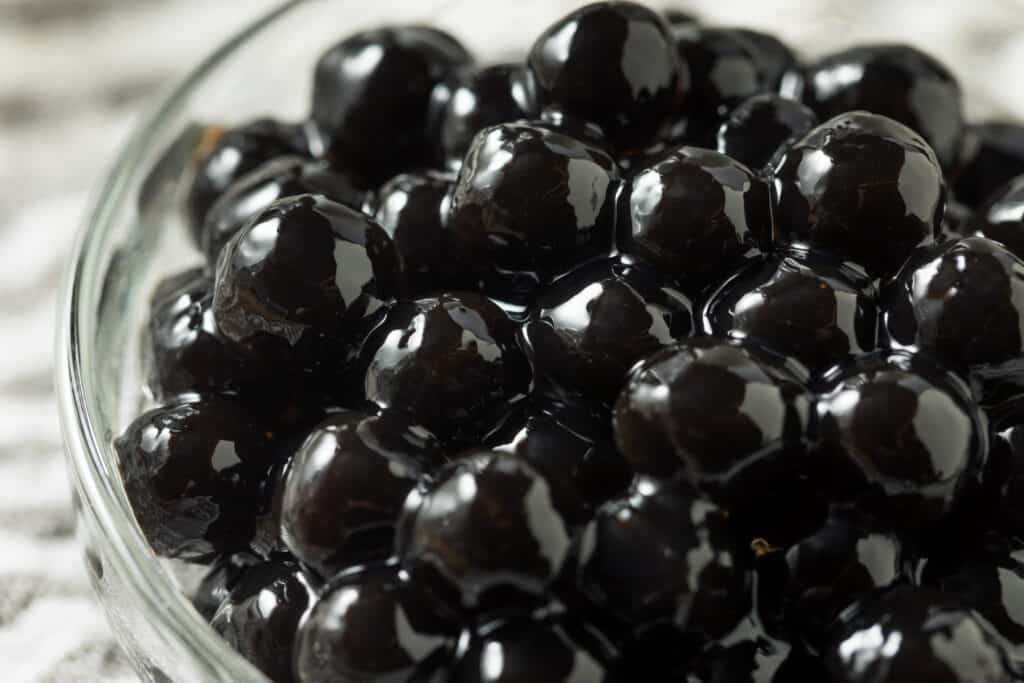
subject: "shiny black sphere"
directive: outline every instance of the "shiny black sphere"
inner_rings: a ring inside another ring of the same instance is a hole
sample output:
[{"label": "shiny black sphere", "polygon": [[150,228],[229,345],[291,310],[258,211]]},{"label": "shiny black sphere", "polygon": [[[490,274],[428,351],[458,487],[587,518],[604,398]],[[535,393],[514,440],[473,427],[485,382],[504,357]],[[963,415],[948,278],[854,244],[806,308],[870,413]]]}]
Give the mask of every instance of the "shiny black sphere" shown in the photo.
[{"label": "shiny black sphere", "polygon": [[375,218],[391,238],[402,261],[406,277],[408,294],[432,293],[442,288],[471,284],[471,280],[461,271],[459,262],[452,259],[452,242],[448,227],[448,214],[455,177],[448,174],[429,171],[425,172],[399,175],[388,181],[364,207],[364,211]]},{"label": "shiny black sphere", "polygon": [[497,305],[476,293],[448,293],[435,298],[399,301],[390,307],[385,318],[363,344],[359,364],[365,371],[363,386],[366,399],[382,408],[405,413],[417,424],[427,428],[444,441],[475,444],[508,403],[524,394],[529,384],[529,369],[516,342],[516,326]]},{"label": "shiny black sphere", "polygon": [[693,328],[692,306],[688,298],[672,286],[672,282],[644,263],[631,264],[614,259],[581,267],[545,290],[536,301],[522,330],[523,346],[533,369],[535,391],[561,397],[585,398],[612,404],[625,384],[630,368],[648,355],[691,335]]},{"label": "shiny black sphere", "polygon": [[589,259],[608,254],[612,247],[618,174],[614,160],[598,146],[565,135],[556,127],[543,124],[515,123],[488,128],[477,135],[462,167],[452,199],[450,222],[456,244],[456,256],[463,259],[462,267],[473,273],[487,295],[510,301],[526,302],[540,284],[544,284]]},{"label": "shiny black sphere", "polygon": [[968,127],[958,167],[953,176],[952,185],[957,199],[970,207],[979,207],[1010,180],[1024,173],[1024,126],[1017,122],[991,121]]},{"label": "shiny black sphere", "polygon": [[714,147],[716,133],[720,125],[739,104],[753,96],[777,91],[786,72],[794,66],[796,60],[791,50],[777,39],[762,33],[740,29],[702,26],[695,24],[673,26],[673,31],[680,57],[691,73],[691,92],[680,112],[684,122],[681,138],[694,146]]},{"label": "shiny black sphere", "polygon": [[898,683],[909,680],[949,683],[1010,683],[1016,679],[1009,667],[1005,646],[989,625],[954,596],[926,589],[900,587],[878,598],[866,602],[843,619],[832,635],[831,642],[823,654],[831,679],[843,683]]},{"label": "shiny black sphere", "polygon": [[218,265],[213,309],[217,327],[225,336],[263,361],[316,374],[335,372],[350,361],[358,344],[378,318],[384,301],[399,293],[403,285],[403,269],[393,242],[381,225],[361,213],[320,196],[302,195],[278,201],[255,218],[222,252]]},{"label": "shiny black sphere", "polygon": [[717,134],[717,150],[754,169],[763,169],[784,146],[802,137],[819,123],[816,114],[802,104],[775,94],[768,93],[754,96],[736,106],[719,128]]},{"label": "shiny black sphere", "polygon": [[328,143],[327,156],[339,166],[357,174],[371,184],[379,184],[396,174],[427,162],[431,156],[427,133],[431,96],[435,86],[471,60],[470,55],[452,36],[434,29],[420,26],[403,26],[366,31],[351,36],[329,49],[317,64],[314,77],[312,116]]},{"label": "shiny black sphere", "polygon": [[634,174],[628,189],[628,222],[619,230],[623,251],[649,261],[664,274],[697,288],[711,283],[731,272],[762,243],[768,240],[771,224],[768,188],[763,181],[745,166],[718,152],[690,147],[684,147]]},{"label": "shiny black sphere", "polygon": [[325,681],[359,681],[363,683],[392,683],[427,680],[430,674],[448,662],[454,649],[459,627],[447,616],[436,613],[419,587],[391,567],[380,567],[341,576],[328,587],[301,627],[295,653],[295,670],[299,683],[321,683]]},{"label": "shiny black sphere", "polygon": [[964,128],[960,86],[948,69],[932,57],[908,45],[882,44],[854,47],[825,57],[807,67],[803,98],[804,102],[824,120],[855,110],[864,110],[896,120],[917,132],[930,145],[943,168],[952,168],[958,156]]},{"label": "shiny black sphere", "polygon": [[521,606],[527,598],[541,598],[561,572],[571,552],[573,528],[582,521],[586,507],[576,490],[560,478],[547,476],[521,456],[507,453],[476,452],[468,454],[437,474],[437,482],[425,491],[413,490],[408,499],[396,542],[399,558],[415,580],[424,583],[442,601],[470,609]]},{"label": "shiny black sphere", "polygon": [[240,578],[225,601],[211,619],[211,627],[233,648],[276,683],[293,683],[299,680],[293,674],[292,663],[299,623],[315,602],[314,593],[297,563],[277,560],[245,568]]},{"label": "shiny black sphere", "polygon": [[1021,326],[1024,314],[1024,263],[998,243],[979,237],[946,243],[911,260],[895,280],[883,293],[884,325],[891,346],[928,354],[956,369],[1016,361],[1024,352],[1024,330]]},{"label": "shiny black sphere", "polygon": [[709,334],[749,340],[797,361],[814,371],[824,370],[876,348],[878,307],[876,290],[862,271],[820,258],[784,256],[767,258],[752,264],[724,283],[710,297],[703,310],[704,331]]},{"label": "shiny black sphere", "polygon": [[935,523],[953,509],[971,478],[975,478],[987,459],[986,424],[966,385],[957,376],[918,357],[902,354],[874,354],[829,375],[817,407],[822,453],[822,481],[836,499],[852,499],[859,509],[875,517],[883,527],[901,529]]},{"label": "shiny black sphere", "polygon": [[246,548],[252,537],[256,516],[264,501],[263,490],[276,456],[267,428],[258,416],[235,398],[213,396],[200,399],[187,399],[147,412],[136,419],[116,442],[121,475],[138,523],[157,554],[193,561],[204,561],[218,555]]},{"label": "shiny black sphere", "polygon": [[576,581],[593,604],[623,620],[634,633],[658,624],[671,624],[680,631],[714,639],[723,636],[739,622],[749,608],[750,593],[742,548],[730,533],[727,513],[680,482],[661,484],[641,478],[626,495],[603,506],[581,534]]},{"label": "shiny black sphere", "polygon": [[443,463],[434,438],[426,430],[410,425],[404,417],[388,411],[376,417],[353,412],[338,414],[316,428],[294,456],[286,479],[281,514],[284,540],[293,553],[307,566],[328,578],[341,571],[362,563],[386,559],[392,555],[395,525],[408,494],[424,477]]},{"label": "shiny black sphere", "polygon": [[579,9],[555,23],[540,36],[530,51],[528,63],[535,77],[542,101],[545,105],[600,126],[619,149],[641,147],[667,130],[672,115],[679,107],[689,89],[689,73],[676,52],[668,24],[651,9],[631,2],[598,2]]},{"label": "shiny black sphere", "polygon": [[499,64],[478,69],[467,68],[459,70],[449,79],[436,87],[432,98],[431,127],[436,140],[438,162],[455,171],[460,168],[476,134],[487,127],[521,120],[536,119],[541,113],[540,101],[533,73],[521,64]]},{"label": "shiny black sphere", "polygon": [[199,145],[199,160],[186,199],[186,209],[191,236],[198,246],[203,242],[201,237],[208,214],[211,208],[236,181],[276,158],[295,155],[306,157],[311,155],[308,139],[301,127],[282,123],[269,119],[260,119],[232,129],[209,128]]},{"label": "shiny black sphere", "polygon": [[360,209],[366,193],[354,178],[331,167],[326,161],[315,161],[292,156],[278,158],[263,165],[241,178],[228,189],[209,210],[199,238],[201,250],[205,253],[209,264],[215,267],[222,248],[254,217],[279,199],[302,194],[317,194],[355,209]]},{"label": "shiny black sphere", "polygon": [[942,218],[946,192],[942,172],[934,153],[919,135],[892,119],[863,112],[851,112],[825,122],[789,148],[776,162],[773,173],[774,239],[777,244],[823,251],[842,261],[849,261],[864,267],[872,277],[893,276],[917,246],[933,241]]}]

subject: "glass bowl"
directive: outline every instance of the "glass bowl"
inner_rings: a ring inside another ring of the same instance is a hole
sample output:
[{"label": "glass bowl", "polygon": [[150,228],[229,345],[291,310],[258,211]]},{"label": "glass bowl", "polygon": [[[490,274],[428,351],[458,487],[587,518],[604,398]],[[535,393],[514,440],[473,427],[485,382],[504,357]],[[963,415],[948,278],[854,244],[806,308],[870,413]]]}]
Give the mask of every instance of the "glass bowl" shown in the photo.
[{"label": "glass bowl", "polygon": [[[187,243],[180,207],[183,178],[205,122],[230,125],[266,115],[295,122],[307,114],[313,66],[321,52],[340,37],[357,30],[387,23],[430,23],[458,35],[482,61],[517,58],[544,27],[569,9],[586,3],[576,0],[411,0],[371,3],[355,0],[296,0],[282,6],[233,38],[192,73],[135,133],[99,191],[75,249],[60,312],[57,369],[58,396],[88,573],[114,631],[141,677],[146,681],[264,682],[268,680],[220,641],[192,607],[182,591],[188,577],[153,554],[137,526],[121,483],[112,442],[146,399],[140,387],[139,336],[150,291],[159,278],[198,263],[201,258]],[[690,2],[709,23],[743,25],[775,32],[801,52],[811,54],[869,40],[899,39],[915,43],[945,60],[962,79],[969,115],[1024,113],[1024,101],[997,98],[998,83],[970,76],[998,73],[999,44],[991,36],[1019,34],[1023,19],[1013,0],[968,3],[970,10],[957,1],[890,3],[808,3],[791,0],[778,3]],[[952,32],[972,29],[980,15],[997,34],[984,34],[989,51],[980,53],[948,39]],[[1017,61],[1001,73],[1014,76],[1024,58],[1024,44],[1011,43],[1004,50]],[[878,6],[907,21],[879,21]],[[932,21],[911,21],[926,12]]]}]

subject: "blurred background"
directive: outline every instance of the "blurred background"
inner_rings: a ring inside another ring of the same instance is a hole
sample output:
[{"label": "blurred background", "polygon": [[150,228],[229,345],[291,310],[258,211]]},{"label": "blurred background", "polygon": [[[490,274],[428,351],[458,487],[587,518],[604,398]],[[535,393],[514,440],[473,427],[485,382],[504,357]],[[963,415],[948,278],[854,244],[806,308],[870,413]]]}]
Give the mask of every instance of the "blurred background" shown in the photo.
[{"label": "blurred background", "polygon": [[[51,380],[55,293],[92,187],[99,182],[139,115],[156,104],[159,96],[220,42],[281,0],[0,0],[0,669],[3,682],[115,682],[135,680],[122,659],[89,590],[74,533]],[[743,25],[779,33],[785,39],[800,22],[811,22],[813,41],[790,44],[810,56],[858,41],[848,30],[845,18],[856,14],[859,25],[876,27],[873,34],[916,44],[942,60],[962,79],[969,118],[1024,112],[1024,0],[679,0],[679,8],[694,11],[708,23]]]}]

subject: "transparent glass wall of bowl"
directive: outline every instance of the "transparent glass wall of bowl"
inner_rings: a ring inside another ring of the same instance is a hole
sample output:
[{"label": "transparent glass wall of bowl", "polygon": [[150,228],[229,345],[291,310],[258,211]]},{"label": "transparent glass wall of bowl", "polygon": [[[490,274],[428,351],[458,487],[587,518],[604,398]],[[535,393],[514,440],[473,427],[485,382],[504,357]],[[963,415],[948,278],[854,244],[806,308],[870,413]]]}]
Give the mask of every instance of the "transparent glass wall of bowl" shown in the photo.
[{"label": "transparent glass wall of bowl", "polygon": [[[221,642],[190,606],[181,589],[181,574],[155,558],[138,529],[119,480],[113,441],[146,401],[140,380],[139,339],[151,290],[158,280],[201,261],[187,241],[179,207],[192,150],[203,124],[235,125],[264,115],[297,122],[308,113],[313,65],[323,50],[342,37],[357,30],[392,23],[428,23],[456,34],[483,61],[521,59],[532,38],[561,14],[586,2],[578,0],[309,0],[289,3],[227,44],[178,88],[132,139],[112,173],[97,191],[95,205],[80,240],[64,297],[58,343],[57,380],[75,498],[90,576],[115,632],[144,681],[263,683],[267,680]],[[856,15],[828,18],[829,24],[798,21],[796,0],[783,2],[774,20],[754,21],[753,27],[777,31],[797,49],[823,45],[822,35],[838,36],[844,44],[892,27],[856,27]],[[690,3],[652,2],[655,7]]]}]

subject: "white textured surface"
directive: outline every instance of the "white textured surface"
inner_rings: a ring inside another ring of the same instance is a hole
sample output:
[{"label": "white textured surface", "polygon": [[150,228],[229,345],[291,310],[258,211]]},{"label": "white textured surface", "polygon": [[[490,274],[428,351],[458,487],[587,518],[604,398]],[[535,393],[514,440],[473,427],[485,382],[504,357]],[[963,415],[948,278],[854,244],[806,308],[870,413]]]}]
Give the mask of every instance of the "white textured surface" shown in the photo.
[{"label": "white textured surface", "polygon": [[[141,108],[151,105],[154,94],[178,77],[233,30],[275,3],[269,0],[0,0],[0,279],[0,680],[6,682],[119,682],[132,679],[91,597],[74,537],[50,376],[55,292],[60,271],[84,207],[86,191],[98,181]],[[1024,1],[965,2],[961,0],[779,0],[703,0],[679,4],[695,8],[712,22],[775,28],[800,51],[815,53],[858,40],[863,34],[846,30],[849,16],[878,36],[896,40],[907,36],[953,66],[965,85],[969,111],[1024,111]],[[475,0],[481,22],[488,19],[487,1]],[[795,29],[811,21],[815,31]],[[506,30],[492,23],[480,30]]]}]

